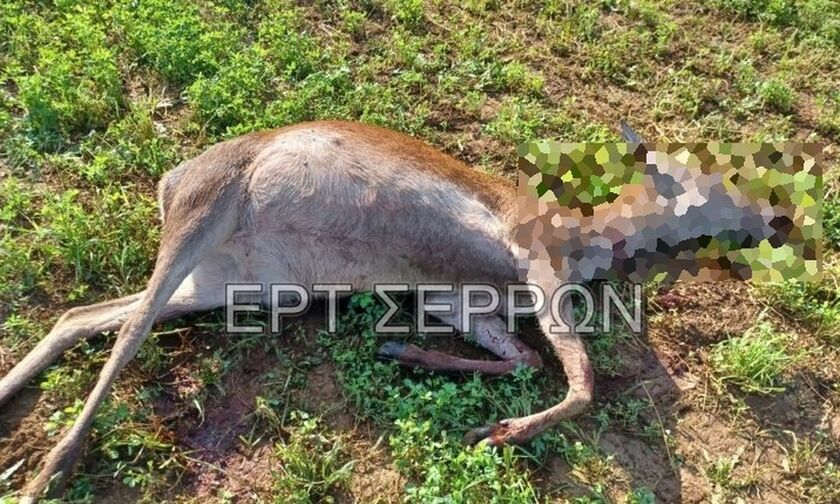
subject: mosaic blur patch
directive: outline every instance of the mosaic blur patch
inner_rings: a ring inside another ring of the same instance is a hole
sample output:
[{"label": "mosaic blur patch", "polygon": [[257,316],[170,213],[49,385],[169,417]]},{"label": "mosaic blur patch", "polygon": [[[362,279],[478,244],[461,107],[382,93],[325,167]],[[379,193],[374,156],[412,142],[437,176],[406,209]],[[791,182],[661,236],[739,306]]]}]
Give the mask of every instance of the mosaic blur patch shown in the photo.
[{"label": "mosaic blur patch", "polygon": [[821,211],[822,200],[821,145],[796,143],[561,143],[540,141],[524,143],[519,147],[520,165],[518,189],[519,223],[516,240],[520,248],[519,267],[520,279],[534,281],[552,274],[562,281],[619,280],[635,281],[726,280],[778,281],[788,279],[817,280],[821,272],[822,238]]}]

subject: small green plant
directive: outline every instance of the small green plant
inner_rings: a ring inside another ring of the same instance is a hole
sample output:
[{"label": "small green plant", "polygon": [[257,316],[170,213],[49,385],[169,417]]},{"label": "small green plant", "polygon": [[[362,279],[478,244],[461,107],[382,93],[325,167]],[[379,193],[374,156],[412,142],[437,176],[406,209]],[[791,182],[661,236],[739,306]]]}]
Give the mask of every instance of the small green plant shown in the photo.
[{"label": "small green plant", "polygon": [[419,27],[424,19],[424,2],[421,0],[387,0],[385,3],[387,9],[397,21],[411,27]]},{"label": "small green plant", "polygon": [[706,475],[713,484],[721,486],[730,486],[734,470],[740,462],[740,456],[735,455],[730,457],[719,457],[713,460],[709,461],[705,471]]},{"label": "small green plant", "polygon": [[758,85],[758,94],[765,106],[783,113],[787,113],[792,109],[794,101],[794,96],[792,90],[784,83],[777,79],[769,79]]},{"label": "small green plant", "polygon": [[799,2],[788,0],[715,0],[715,4],[727,10],[741,15],[750,20],[757,20],[779,27],[794,27],[798,29],[792,32],[795,37],[830,46],[837,46],[840,42],[840,17],[835,4],[830,0],[807,0]]},{"label": "small green plant", "polygon": [[735,476],[735,469],[741,465],[741,459],[743,450],[739,450],[738,452],[730,456],[720,456],[713,458],[707,453],[703,452],[706,460],[705,468],[705,474],[713,488],[713,492],[717,499],[729,497],[734,493],[747,487],[747,482]]},{"label": "small green plant", "polygon": [[817,435],[816,439],[807,437],[800,438],[791,432],[792,444],[784,446],[785,452],[781,462],[785,477],[796,482],[799,490],[801,500],[810,502],[825,503],[834,502],[840,499],[840,488],[837,484],[840,480],[840,467],[831,461],[831,447],[826,445],[831,442]]},{"label": "small green plant", "polygon": [[817,282],[791,281],[759,285],[755,288],[766,300],[770,305],[782,307],[783,312],[803,322],[813,329],[816,335],[830,344],[840,341],[840,292],[837,288],[840,277],[840,255],[826,252],[824,256],[823,267],[823,281]]},{"label": "small green plant", "polygon": [[4,344],[14,349],[22,345],[28,344],[36,338],[41,329],[35,321],[15,313],[10,313],[0,326],[4,334]]},{"label": "small green plant", "polygon": [[481,444],[473,447],[464,447],[459,440],[449,437],[446,432],[436,432],[432,430],[432,423],[428,421],[419,422],[413,419],[396,420],[397,432],[390,439],[391,449],[398,467],[419,482],[408,486],[407,495],[410,500],[420,502],[438,502],[442,500],[455,503],[487,502],[494,503],[530,503],[536,501],[536,493],[512,448],[507,446],[500,451]]},{"label": "small green plant", "polygon": [[82,157],[64,157],[68,161],[72,160],[76,163],[68,163],[68,167],[101,187],[116,179],[126,180],[129,175],[158,177],[177,164],[178,156],[174,140],[166,135],[162,125],[156,119],[157,100],[142,99],[131,103],[128,113],[119,120],[111,123],[106,131],[89,136],[81,144]]},{"label": "small green plant", "polygon": [[86,388],[95,375],[87,370],[76,368],[69,368],[61,366],[56,366],[47,371],[43,380],[40,384],[40,388],[45,391],[50,391],[57,397],[64,399],[68,399],[77,398],[83,396]]},{"label": "small green plant", "polygon": [[521,100],[509,100],[503,104],[495,118],[485,126],[486,132],[495,137],[508,142],[519,143],[535,137],[544,127],[547,121],[544,111],[529,101]]},{"label": "small green plant", "polygon": [[604,412],[608,414],[609,418],[617,422],[623,430],[634,432],[644,432],[648,429],[650,422],[648,417],[652,415],[653,405],[648,399],[639,399],[632,396],[628,396],[612,402],[605,407]]},{"label": "small green plant", "polygon": [[343,442],[340,438],[321,429],[316,418],[311,418],[304,412],[293,412],[291,418],[294,425],[288,428],[288,440],[276,444],[276,454],[280,461],[281,467],[275,479],[276,503],[292,502],[297,503],[334,502],[334,492],[348,483],[354,464],[348,457]]},{"label": "small green plant", "polygon": [[[134,290],[145,277],[154,253],[158,232],[157,227],[151,227],[147,224],[156,218],[157,208],[153,201],[141,195],[134,194],[119,186],[112,186],[98,191],[97,199],[89,201],[92,206],[80,201],[78,190],[72,190],[50,197],[41,208],[38,216],[41,225],[36,230],[38,246],[43,254],[73,271],[75,279],[81,285],[93,283],[102,285],[106,279],[112,285]],[[102,230],[113,230],[107,234]]]},{"label": "small green plant", "polygon": [[[97,455],[93,473],[88,472],[75,479],[67,490],[66,498],[73,502],[91,502],[101,489],[97,488],[102,481],[119,478],[125,486],[148,489],[165,481],[167,476],[183,468],[184,461],[181,452],[163,437],[159,427],[146,423],[152,409],[118,400],[109,400],[97,414],[94,424],[91,448]],[[58,436],[62,430],[71,427],[85,403],[77,397],[71,404],[54,412],[44,423],[44,429],[49,436]]]},{"label": "small green plant", "polygon": [[230,62],[216,75],[209,77],[200,76],[187,90],[187,94],[199,120],[203,121],[212,133],[224,133],[228,128],[251,129],[254,124],[260,111],[259,107],[264,101],[270,83],[274,75],[274,70],[268,62],[268,53],[259,47],[253,47],[232,57]]},{"label": "small green plant", "polygon": [[793,339],[790,335],[779,333],[770,322],[761,320],[741,336],[732,337],[716,345],[711,352],[711,362],[716,373],[723,382],[733,384],[746,392],[762,394],[770,394],[783,391],[784,387],[780,385],[783,374],[799,359],[789,353],[788,345]]},{"label": "small green plant", "polygon": [[545,83],[544,78],[538,73],[532,71],[522,63],[515,61],[502,66],[500,73],[500,83],[505,89],[514,90],[520,90],[525,93],[535,96],[539,96],[543,90]]},{"label": "small green plant", "polygon": [[823,228],[827,244],[836,250],[840,250],[840,198],[834,198],[828,199],[823,202]]},{"label": "small green plant", "polygon": [[348,8],[344,8],[341,13],[345,30],[356,37],[362,37],[364,34],[366,18],[365,13]]},{"label": "small green plant", "polygon": [[626,504],[656,504],[656,496],[649,488],[645,487],[635,488],[625,499]]}]

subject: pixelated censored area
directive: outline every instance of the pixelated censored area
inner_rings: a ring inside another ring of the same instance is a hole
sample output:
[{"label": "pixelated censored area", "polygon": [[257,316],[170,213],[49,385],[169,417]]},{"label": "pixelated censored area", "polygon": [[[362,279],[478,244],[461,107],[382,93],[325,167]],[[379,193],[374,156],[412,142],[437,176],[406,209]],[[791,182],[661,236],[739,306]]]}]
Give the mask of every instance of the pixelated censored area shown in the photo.
[{"label": "pixelated censored area", "polygon": [[533,281],[551,275],[562,281],[617,280],[648,281],[748,279],[754,281],[777,281],[787,279],[817,280],[821,272],[822,234],[821,218],[822,178],[819,160],[822,150],[820,145],[795,143],[724,143],[656,144],[527,142],[519,146],[518,225],[515,238],[520,250],[518,262],[521,281]]}]

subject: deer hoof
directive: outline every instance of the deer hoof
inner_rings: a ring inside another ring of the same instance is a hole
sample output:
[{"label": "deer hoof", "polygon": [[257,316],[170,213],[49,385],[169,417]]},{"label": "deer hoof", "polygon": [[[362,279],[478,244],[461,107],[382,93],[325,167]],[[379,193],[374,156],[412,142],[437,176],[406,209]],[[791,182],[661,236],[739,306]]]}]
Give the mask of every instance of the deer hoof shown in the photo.
[{"label": "deer hoof", "polygon": [[507,444],[520,444],[527,443],[533,436],[530,426],[515,419],[507,419],[494,424],[473,429],[466,433],[463,439],[464,444],[473,445],[485,440],[489,445],[500,447]]},{"label": "deer hoof", "polygon": [[469,445],[474,445],[489,437],[494,426],[485,426],[472,429],[465,434],[462,440],[464,444]]},{"label": "deer hoof", "polygon": [[386,360],[399,360],[406,349],[407,344],[397,341],[387,341],[378,348],[377,353],[377,357]]}]

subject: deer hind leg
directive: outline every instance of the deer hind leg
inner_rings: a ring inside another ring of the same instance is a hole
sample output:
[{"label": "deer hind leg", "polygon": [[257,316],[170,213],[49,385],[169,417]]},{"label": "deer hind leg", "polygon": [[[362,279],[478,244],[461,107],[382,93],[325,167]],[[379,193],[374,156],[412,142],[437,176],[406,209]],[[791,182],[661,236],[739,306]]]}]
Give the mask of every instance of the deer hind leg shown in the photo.
[{"label": "deer hind leg", "polygon": [[[91,338],[105,332],[117,331],[140,304],[144,291],[125,297],[85,306],[71,308],[60,317],[51,331],[19,362],[0,381],[0,407],[22,389],[28,382],[52,364],[66,351],[82,340]],[[177,291],[161,312],[156,321],[160,322],[198,311],[209,310],[223,305],[221,285],[215,289],[202,285],[203,293],[194,292],[194,286],[190,285]]]},{"label": "deer hind leg", "polygon": [[[81,415],[57,446],[50,451],[38,476],[27,485],[22,502],[34,502],[53,477],[58,476],[53,493],[61,489],[81,449],[81,444],[92,423],[97,408],[107,395],[111,384],[121,370],[135,355],[152,324],[192,313],[214,309],[224,305],[224,283],[201,282],[197,285],[187,280],[173,295],[156,316],[150,316],[144,307],[144,292],[113,301],[71,310],[60,319],[56,327],[32,353],[38,352],[35,357],[26,356],[2,381],[3,391],[16,387],[21,388],[27,381],[26,376],[33,376],[60,356],[62,351],[81,339],[106,331],[119,330],[117,340],[93,390],[88,397]],[[141,327],[136,326],[138,315],[147,314],[148,318]],[[14,380],[9,378],[18,368],[22,369]],[[31,362],[33,367],[24,367]]]},{"label": "deer hind leg", "polygon": [[44,459],[41,470],[35,478],[29,481],[22,493],[21,502],[35,502],[52,481],[51,494],[61,489],[81,450],[84,440],[92,425],[98,408],[108,395],[112,384],[121,371],[136,354],[151,328],[180,286],[206,255],[232,236],[239,222],[243,191],[237,171],[223,161],[227,159],[217,150],[214,154],[221,159],[203,166],[201,183],[186,184],[182,192],[173,197],[164,227],[156,265],[145,292],[138,304],[121,327],[110,355],[74,424]]},{"label": "deer hind leg", "polygon": [[117,330],[142,296],[142,292],[121,298],[87,306],[72,308],[63,314],[49,333],[19,362],[0,381],[0,405],[5,403],[25,386],[27,382],[37,375],[59,358],[61,354],[83,339],[90,338],[102,332]]},{"label": "deer hind leg", "polygon": [[[548,409],[528,416],[503,420],[493,425],[477,428],[468,432],[463,440],[467,443],[472,444],[486,438],[490,443],[497,446],[508,443],[525,443],[535,436],[563,420],[576,416],[584,411],[591,402],[594,388],[593,374],[585,348],[581,339],[573,330],[564,334],[553,334],[549,329],[554,323],[550,312],[547,308],[539,316],[540,327],[549,340],[566,373],[569,387],[567,394],[563,401]],[[572,304],[570,298],[566,295],[563,306],[565,320],[572,322]],[[546,292],[548,298],[552,293]]]},{"label": "deer hind leg", "polygon": [[[412,344],[394,341],[385,342],[378,350],[378,356],[385,359],[392,359],[404,366],[419,367],[435,371],[468,372],[475,371],[491,375],[503,375],[511,372],[521,365],[531,366],[538,369],[542,367],[542,361],[538,353],[530,348],[513,334],[507,332],[505,323],[502,318],[494,314],[473,317],[474,332],[476,343],[498,356],[501,360],[468,359],[438,351],[422,349]],[[429,303],[452,304],[453,312],[436,314],[441,321],[463,332],[460,310],[460,295],[441,295],[435,294],[428,297]]]}]

